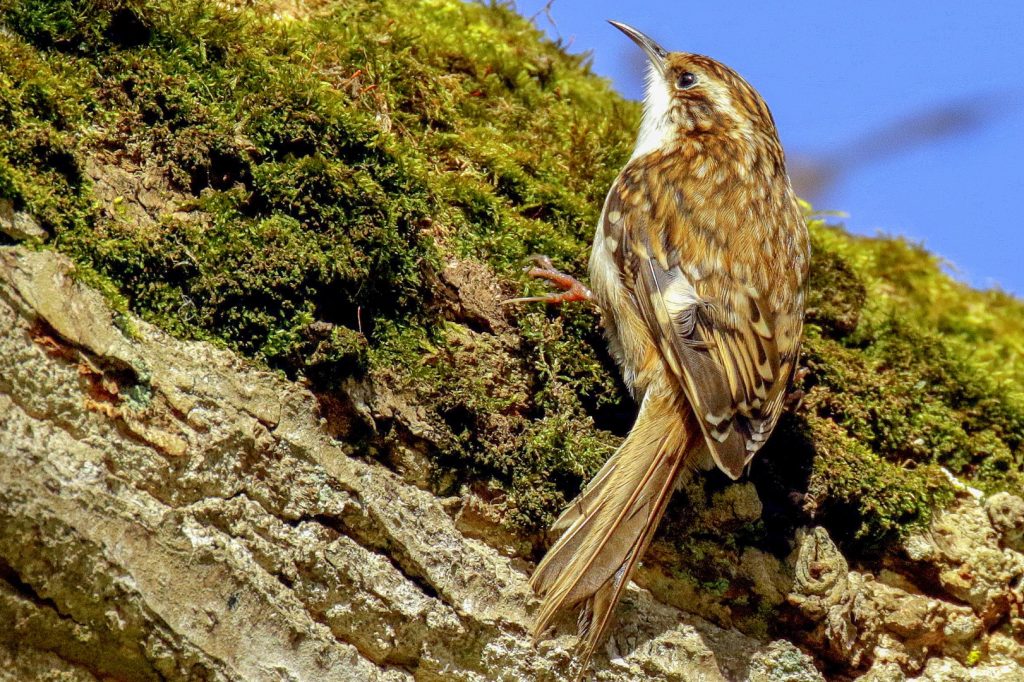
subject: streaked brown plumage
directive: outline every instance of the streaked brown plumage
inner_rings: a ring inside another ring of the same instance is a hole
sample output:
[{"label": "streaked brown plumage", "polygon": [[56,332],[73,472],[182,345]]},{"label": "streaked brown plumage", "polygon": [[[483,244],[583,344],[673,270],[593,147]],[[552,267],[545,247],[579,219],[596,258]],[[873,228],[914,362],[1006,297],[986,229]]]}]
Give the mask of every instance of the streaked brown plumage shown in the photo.
[{"label": "streaked brown plumage", "polygon": [[[609,623],[612,612],[653,535],[681,472],[710,458],[729,476],[737,479],[771,433],[779,417],[799,351],[809,250],[808,235],[785,169],[784,157],[771,114],[760,96],[733,70],[707,57],[664,50],[633,28],[612,22],[646,51],[651,61],[644,117],[635,152],[610,190],[595,236],[590,263],[592,298],[601,308],[612,353],[641,408],[633,429],[583,493],[564,512],[553,528],[563,534],[539,565],[531,581],[542,602],[534,634],[540,637],[560,611],[582,605],[579,622],[582,673]],[[568,288],[567,278],[542,265],[532,271]],[[576,285],[574,298],[589,297],[591,292]]]}]

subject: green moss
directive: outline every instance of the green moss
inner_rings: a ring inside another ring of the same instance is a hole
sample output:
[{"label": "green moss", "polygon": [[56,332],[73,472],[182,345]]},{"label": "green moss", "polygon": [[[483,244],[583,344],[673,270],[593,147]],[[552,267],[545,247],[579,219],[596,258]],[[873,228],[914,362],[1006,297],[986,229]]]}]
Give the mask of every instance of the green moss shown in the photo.
[{"label": "green moss", "polygon": [[862,546],[874,547],[927,521],[933,510],[951,501],[953,495],[945,477],[933,466],[907,460],[898,464],[879,456],[832,421],[814,418],[808,421],[809,436],[814,443],[816,455],[807,494],[813,513],[831,528],[837,541],[854,542]]},{"label": "green moss", "polygon": [[827,227],[816,221],[815,241],[819,253],[827,251],[839,257],[861,280],[867,292],[864,309],[865,318],[872,322],[894,317],[913,327],[937,333],[951,354],[972,367],[972,371],[986,375],[1000,391],[1018,402],[1024,399],[1024,302],[996,289],[975,290],[949,277],[944,270],[944,263],[921,247],[899,238],[868,238],[852,236],[840,229]]},{"label": "green moss", "polygon": [[[949,311],[939,311],[940,301],[950,301],[949,307],[965,311],[981,300],[998,299],[1005,308],[1024,310],[1019,302],[996,293],[973,291],[945,276],[932,256],[899,240],[860,240],[819,224],[813,224],[815,251],[805,354],[808,369],[805,423],[791,441],[812,443],[814,467],[809,477],[810,509],[828,519],[849,519],[842,535],[873,547],[928,520],[932,511],[953,496],[937,465],[987,491],[1019,490],[1024,480],[1024,404],[1019,384],[994,361],[1016,343],[1012,336],[979,346],[979,338],[1012,331],[1015,322],[992,316],[961,317],[955,330],[949,322]],[[786,430],[777,439],[784,448]]]},{"label": "green moss", "polygon": [[[581,487],[628,429],[635,411],[606,353],[597,314],[576,305],[559,312],[528,306],[467,320],[444,281],[444,267],[456,260],[476,263],[508,292],[542,289],[519,272],[529,253],[546,253],[569,272],[584,273],[590,238],[605,191],[629,154],[639,110],[504,5],[440,0],[328,2],[307,17],[274,18],[266,11],[195,0],[8,0],[0,10],[0,122],[12,133],[0,139],[0,195],[36,217],[53,235],[52,245],[75,258],[82,278],[104,290],[120,311],[130,310],[176,334],[224,344],[329,394],[353,378],[409,396],[429,456],[438,465],[438,488],[480,480],[502,492],[509,526],[538,529]],[[782,555],[789,531],[812,521],[824,523],[853,550],[877,547],[926,518],[951,496],[938,465],[986,490],[1021,488],[1024,463],[1024,304],[1001,292],[972,290],[948,277],[934,257],[901,239],[857,239],[811,215],[814,248],[805,358],[804,407],[786,417],[751,474],[766,507],[764,523],[735,537]],[[730,560],[726,553],[693,576],[697,589],[724,584]],[[165,203],[153,206],[139,198],[152,184]],[[695,526],[688,548],[698,555],[704,532]],[[730,581],[727,599],[743,598]]]},{"label": "green moss", "polygon": [[73,229],[83,226],[93,214],[88,183],[83,174],[79,144],[75,133],[90,105],[88,94],[83,92],[81,72],[73,65],[49,63],[36,51],[10,36],[0,35],[0,125],[7,131],[0,139],[0,198],[11,199],[16,209],[28,211],[48,229]]},{"label": "green moss", "polygon": [[867,292],[862,280],[842,256],[828,248],[827,243],[821,237],[822,227],[812,232],[812,252],[814,256],[808,282],[809,291],[806,317],[808,323],[817,325],[836,336],[844,336],[856,329],[866,300]]},{"label": "green moss", "polygon": [[460,480],[481,479],[506,492],[507,526],[532,530],[545,526],[600,466],[617,444],[616,437],[598,429],[583,408],[579,397],[557,368],[550,366],[542,348],[514,342],[507,336],[477,333],[460,324],[448,323],[431,336],[408,327],[396,332],[374,355],[379,381],[398,385],[415,396],[416,403],[425,407],[421,413],[432,440],[442,444],[439,461],[461,471]]}]

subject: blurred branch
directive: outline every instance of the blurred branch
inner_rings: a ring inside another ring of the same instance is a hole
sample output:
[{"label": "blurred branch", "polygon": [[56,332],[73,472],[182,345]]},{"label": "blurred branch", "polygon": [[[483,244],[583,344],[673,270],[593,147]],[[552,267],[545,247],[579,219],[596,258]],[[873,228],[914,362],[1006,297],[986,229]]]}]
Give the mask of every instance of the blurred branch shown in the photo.
[{"label": "blurred branch", "polygon": [[790,159],[789,166],[793,183],[799,195],[813,201],[823,195],[843,178],[858,168],[948,139],[963,136],[985,128],[1017,107],[1021,101],[1020,93],[1004,91],[973,96],[940,104],[932,108],[901,117],[858,136],[830,152],[817,155],[795,155]]}]

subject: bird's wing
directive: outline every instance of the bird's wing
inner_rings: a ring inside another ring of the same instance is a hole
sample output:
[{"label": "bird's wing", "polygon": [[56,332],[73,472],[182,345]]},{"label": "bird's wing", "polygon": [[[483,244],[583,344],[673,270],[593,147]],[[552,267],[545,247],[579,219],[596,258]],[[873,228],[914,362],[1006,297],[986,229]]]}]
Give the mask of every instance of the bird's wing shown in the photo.
[{"label": "bird's wing", "polygon": [[615,244],[624,286],[629,290],[665,362],[682,387],[695,414],[716,464],[732,478],[739,478],[745,466],[767,440],[782,410],[785,388],[793,367],[795,349],[780,351],[773,317],[762,292],[733,280],[723,266],[708,261],[721,256],[723,249],[709,249],[696,237],[688,240],[688,235],[701,232],[689,224],[686,210],[658,210],[664,203],[629,195],[641,189],[617,184],[608,195],[603,228]]}]

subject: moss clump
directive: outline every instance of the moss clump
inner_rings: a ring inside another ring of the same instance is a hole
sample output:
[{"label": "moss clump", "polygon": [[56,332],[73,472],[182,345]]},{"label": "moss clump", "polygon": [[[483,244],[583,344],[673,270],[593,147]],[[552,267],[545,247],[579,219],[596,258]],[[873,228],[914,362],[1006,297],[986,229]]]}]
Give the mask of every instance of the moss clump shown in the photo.
[{"label": "moss clump", "polygon": [[[411,394],[414,403],[423,407],[415,430],[440,447],[441,474],[453,468],[461,473],[454,483],[480,479],[504,494],[505,522],[512,527],[535,530],[547,524],[613,451],[618,439],[613,434],[597,428],[585,405],[594,403],[581,397],[577,390],[591,391],[596,381],[574,337],[566,333],[559,319],[549,320],[534,312],[522,318],[523,337],[476,332],[462,324],[448,322],[428,338],[419,330],[406,328],[396,332],[395,340],[374,352],[375,380]],[[575,365],[563,366],[567,345],[581,358]]]},{"label": "moss clump", "polygon": [[898,319],[910,327],[937,334],[950,355],[989,382],[993,388],[1019,404],[1024,397],[1024,302],[997,289],[978,291],[953,279],[944,272],[944,263],[920,246],[899,238],[871,238],[855,237],[839,229],[826,227],[816,220],[815,245],[818,253],[833,253],[861,280],[867,294],[862,313],[872,327],[890,318]]},{"label": "moss clump", "polygon": [[10,36],[0,34],[0,124],[6,132],[0,139],[0,196],[12,201],[15,209],[29,211],[45,226],[73,229],[83,227],[93,214],[76,133],[91,102],[80,91],[81,76],[72,65],[50,65],[37,50]]},{"label": "moss clump", "polygon": [[909,461],[895,462],[886,459],[850,436],[834,422],[822,419],[810,419],[808,436],[813,440],[816,454],[807,492],[807,506],[830,527],[837,541],[867,548],[877,548],[879,544],[928,520],[932,511],[951,501],[953,495],[946,479],[934,465]]},{"label": "moss clump", "polygon": [[955,331],[946,316],[928,305],[940,293],[960,300],[952,306],[965,310],[973,300],[993,298],[1024,313],[1022,303],[993,292],[976,292],[950,280],[928,254],[899,240],[857,239],[818,223],[811,223],[816,247],[805,350],[807,396],[801,418],[782,430],[769,456],[790,442],[794,450],[809,446],[813,464],[808,473],[809,511],[822,517],[839,536],[866,548],[879,546],[891,537],[928,520],[932,511],[953,497],[940,466],[986,490],[1019,489],[1024,480],[1024,403],[1018,382],[1008,376],[1000,381],[992,359],[1008,349],[1012,338],[999,338],[992,346],[971,348],[972,343],[996,330],[1009,331],[999,317],[978,317],[971,325],[963,318]]},{"label": "moss clump", "polygon": [[[451,263],[469,263],[508,291],[539,285],[513,279],[529,253],[544,252],[569,271],[583,272],[592,230],[606,189],[628,155],[639,111],[506,6],[445,0],[325,2],[301,16],[280,16],[265,9],[186,0],[9,0],[0,6],[0,121],[10,133],[0,139],[0,195],[36,217],[86,276],[131,310],[177,334],[220,342],[331,394],[352,380],[382,387],[411,401],[411,413],[393,419],[421,435],[425,450],[439,468],[437,487],[481,479],[504,496],[506,519],[515,528],[541,527],[598,467],[631,423],[633,409],[606,354],[597,318],[588,310],[479,309],[484,285],[469,293],[447,279]],[[926,251],[896,239],[858,239],[811,219],[815,251],[808,315],[804,409],[787,417],[751,474],[765,505],[765,521],[745,531],[744,541],[781,554],[773,534],[812,521],[826,524],[852,548],[876,548],[950,498],[938,465],[987,490],[1020,487],[1024,454],[1024,305],[1003,293],[973,291],[949,278]],[[695,584],[720,591],[722,575],[696,573]]]}]

